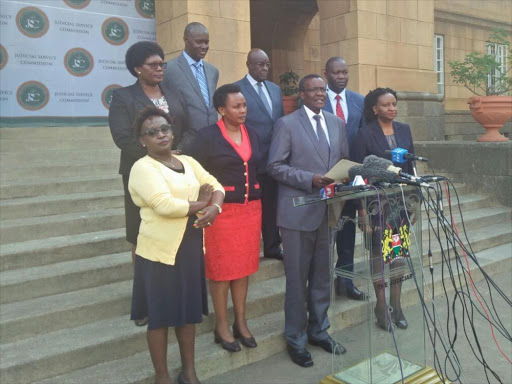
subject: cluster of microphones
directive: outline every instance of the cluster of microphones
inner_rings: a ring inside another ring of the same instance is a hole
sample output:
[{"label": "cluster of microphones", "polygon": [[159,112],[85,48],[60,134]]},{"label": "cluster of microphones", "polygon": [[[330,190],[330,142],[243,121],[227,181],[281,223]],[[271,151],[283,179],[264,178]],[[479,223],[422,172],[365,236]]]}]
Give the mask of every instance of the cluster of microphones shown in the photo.
[{"label": "cluster of microphones", "polygon": [[393,184],[406,184],[421,187],[429,187],[428,182],[434,182],[439,179],[434,176],[424,176],[420,177],[403,172],[401,168],[394,165],[394,163],[404,163],[408,161],[428,161],[428,159],[408,153],[406,149],[400,148],[396,148],[385,152],[391,156],[392,161],[373,155],[367,156],[364,160],[362,165],[353,166],[349,169],[350,185],[346,185],[341,183],[335,183],[328,185],[320,190],[320,195],[327,198],[332,197],[337,193],[348,191],[357,191],[369,189],[371,185],[378,185],[382,187],[388,187]]}]

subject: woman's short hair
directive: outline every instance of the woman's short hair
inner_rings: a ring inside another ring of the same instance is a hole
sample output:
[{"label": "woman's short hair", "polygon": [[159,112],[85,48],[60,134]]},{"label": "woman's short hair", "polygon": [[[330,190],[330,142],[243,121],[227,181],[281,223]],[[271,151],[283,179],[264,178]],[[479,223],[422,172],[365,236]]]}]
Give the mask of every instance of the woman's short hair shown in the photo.
[{"label": "woman's short hair", "polygon": [[170,115],[162,110],[156,107],[147,107],[139,112],[136,117],[133,124],[133,130],[135,137],[139,138],[142,135],[140,134],[144,121],[151,117],[159,116],[164,118],[168,123],[171,127],[174,134],[174,127],[172,124],[172,120]]},{"label": "woman's short hair", "polygon": [[238,85],[234,84],[225,84],[217,89],[214,94],[213,96],[213,100],[214,108],[218,111],[220,107],[225,107],[227,98],[229,94],[237,93],[241,93],[241,89]]},{"label": "woman's short hair", "polygon": [[137,73],[135,72],[135,68],[140,66],[150,57],[156,55],[160,56],[164,61],[164,54],[163,50],[157,43],[150,41],[141,41],[136,43],[129,47],[126,53],[125,58],[125,63],[127,68],[131,74],[135,77],[137,77]]},{"label": "woman's short hair", "polygon": [[396,93],[393,89],[389,88],[381,88],[379,87],[369,92],[366,96],[364,100],[364,116],[366,121],[368,122],[377,118],[373,110],[373,108],[377,103],[380,96],[387,94],[391,94],[398,100]]}]

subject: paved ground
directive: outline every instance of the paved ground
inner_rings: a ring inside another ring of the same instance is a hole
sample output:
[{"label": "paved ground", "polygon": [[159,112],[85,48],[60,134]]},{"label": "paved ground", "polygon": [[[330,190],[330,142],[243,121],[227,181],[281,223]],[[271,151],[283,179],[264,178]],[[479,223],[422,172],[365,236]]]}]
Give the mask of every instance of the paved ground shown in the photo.
[{"label": "paved ground", "polygon": [[[314,361],[314,367],[308,368],[302,368],[292,363],[286,352],[284,352],[250,365],[207,380],[204,384],[313,384],[318,382],[333,371],[333,361],[329,355],[319,348],[309,347]],[[484,355],[489,366],[496,371],[504,384],[512,384],[512,367],[499,352],[492,338],[488,323],[476,313],[475,318],[476,328]],[[462,321],[459,321],[459,330],[455,350],[462,366],[463,376],[459,382],[470,384],[479,384],[487,382],[482,365],[478,363],[467,342],[462,327]],[[345,330],[336,335],[343,344],[347,346],[348,351],[344,358],[344,364],[350,364],[352,360],[358,361],[358,340],[364,339],[367,333],[366,328],[361,326],[357,326]],[[493,294],[498,312],[503,323],[512,334],[512,308],[508,307],[502,299],[497,300]],[[512,276],[508,273],[493,275],[494,280],[510,299],[512,296]],[[406,348],[400,348],[403,358],[413,358],[418,355],[418,351],[404,343],[404,337],[413,338],[409,330],[403,331],[397,329],[397,336]],[[510,357],[512,356],[512,343],[506,341],[501,335],[497,333],[497,338],[505,353]],[[446,300],[437,297],[436,303],[441,319],[446,319]],[[422,310],[418,307],[409,307],[407,310],[409,322],[414,321],[415,317]],[[427,337],[427,363],[433,367],[433,349]],[[476,285],[482,292],[486,292],[486,283],[481,281]],[[460,305],[457,305],[457,319],[462,320],[461,316]],[[499,383],[496,379],[490,375],[489,383]],[[490,303],[488,292],[484,294],[484,298]],[[441,354],[442,364],[445,358]]]}]

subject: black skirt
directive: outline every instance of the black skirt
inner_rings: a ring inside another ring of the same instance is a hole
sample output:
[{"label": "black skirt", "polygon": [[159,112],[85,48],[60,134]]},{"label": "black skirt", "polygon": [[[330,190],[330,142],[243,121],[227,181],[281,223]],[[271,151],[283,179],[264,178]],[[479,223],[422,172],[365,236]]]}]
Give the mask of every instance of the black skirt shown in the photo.
[{"label": "black skirt", "polygon": [[148,330],[202,323],[202,315],[208,315],[208,305],[205,275],[205,269],[203,249],[203,230],[193,228],[193,222],[197,217],[193,216],[188,219],[186,230],[176,256],[175,265],[169,265],[148,260],[137,255],[135,263],[131,316],[132,321],[146,317],[149,317]]}]

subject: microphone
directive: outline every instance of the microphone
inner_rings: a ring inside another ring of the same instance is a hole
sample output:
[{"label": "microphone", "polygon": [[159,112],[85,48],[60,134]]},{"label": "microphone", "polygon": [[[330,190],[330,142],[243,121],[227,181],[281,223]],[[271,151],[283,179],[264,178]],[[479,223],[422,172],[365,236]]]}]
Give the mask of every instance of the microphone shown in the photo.
[{"label": "microphone", "polygon": [[402,172],[401,168],[394,166],[390,160],[384,159],[374,155],[370,155],[365,158],[363,162],[363,166],[379,169],[386,170],[398,176],[400,176],[406,179],[409,179],[413,181],[422,181],[421,178]]},{"label": "microphone", "polygon": [[414,160],[427,162],[429,161],[427,158],[408,153],[408,150],[401,148],[396,147],[398,148],[396,148],[392,150],[385,150],[385,154],[390,154],[392,162],[397,163],[403,163],[407,161],[408,160]]},{"label": "microphone", "polygon": [[[392,184],[400,183],[418,186],[429,187],[429,185],[418,178],[411,179],[399,177],[396,173],[384,168],[376,166],[374,159],[370,159],[367,163],[365,158],[365,161],[362,166],[355,166],[349,169],[349,175],[352,180],[357,174],[366,179],[371,181],[371,183],[382,182]],[[389,162],[390,161],[374,156],[375,158]],[[392,166],[395,169],[401,170],[400,168]]]},{"label": "microphone", "polygon": [[353,186],[345,185],[341,183],[332,183],[319,190],[319,194],[324,198],[329,198],[333,197],[338,193],[350,191],[360,191],[365,190],[370,188],[366,185],[361,185]]}]

